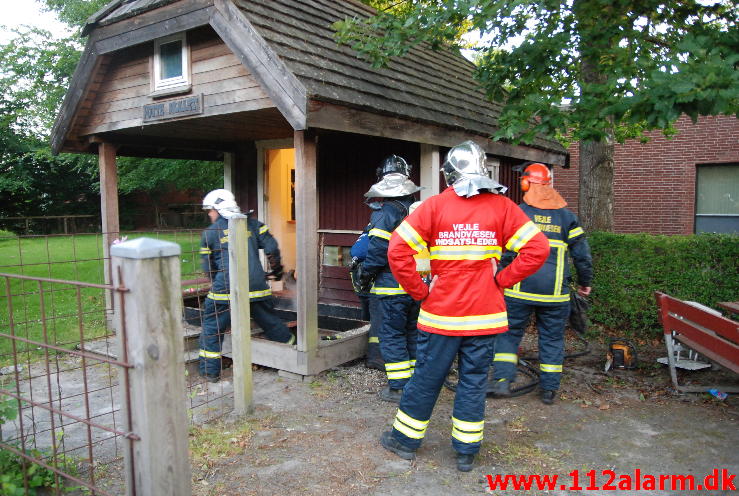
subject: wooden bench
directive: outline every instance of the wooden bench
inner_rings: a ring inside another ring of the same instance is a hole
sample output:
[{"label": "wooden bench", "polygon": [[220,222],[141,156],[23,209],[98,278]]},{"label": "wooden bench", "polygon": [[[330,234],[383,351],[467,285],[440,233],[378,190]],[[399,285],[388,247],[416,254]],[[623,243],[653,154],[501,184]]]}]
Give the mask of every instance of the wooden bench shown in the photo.
[{"label": "wooden bench", "polygon": [[[739,375],[739,322],[713,313],[697,306],[693,305],[660,292],[655,292],[656,301],[659,308],[660,318],[664,331],[664,336],[668,354],[668,363],[673,384],[678,392],[706,392],[710,386],[679,386],[677,378],[673,339],[679,341],[703,356],[733,372]],[[724,392],[739,392],[739,387],[733,386],[718,386],[712,386]]]}]

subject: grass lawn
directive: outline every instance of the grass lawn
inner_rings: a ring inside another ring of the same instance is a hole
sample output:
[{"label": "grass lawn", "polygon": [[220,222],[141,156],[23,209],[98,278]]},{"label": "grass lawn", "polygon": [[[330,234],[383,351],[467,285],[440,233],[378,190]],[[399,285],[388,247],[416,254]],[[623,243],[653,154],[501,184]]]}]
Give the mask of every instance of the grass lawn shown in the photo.
[{"label": "grass lawn", "polygon": [[[11,334],[35,341],[70,347],[78,343],[83,335],[85,340],[106,335],[105,320],[105,297],[103,289],[82,287],[66,284],[21,280],[5,277],[0,279],[0,333]],[[39,277],[100,284],[104,283],[104,265],[101,234],[85,234],[17,237],[5,232],[0,232],[0,273]],[[200,230],[181,231],[123,233],[129,240],[144,236],[177,243],[182,247],[181,263],[182,279],[198,278]],[[42,352],[33,344],[15,342],[19,360],[24,363]],[[13,363],[11,339],[0,336],[0,367]]]}]

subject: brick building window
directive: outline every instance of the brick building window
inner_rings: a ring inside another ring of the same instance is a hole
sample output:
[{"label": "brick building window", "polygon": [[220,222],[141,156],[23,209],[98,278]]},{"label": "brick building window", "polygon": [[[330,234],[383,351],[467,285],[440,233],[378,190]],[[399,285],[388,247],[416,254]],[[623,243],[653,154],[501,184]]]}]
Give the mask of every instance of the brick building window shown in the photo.
[{"label": "brick building window", "polygon": [[695,232],[739,233],[739,164],[722,164],[720,165],[698,165],[696,175],[696,209]]}]

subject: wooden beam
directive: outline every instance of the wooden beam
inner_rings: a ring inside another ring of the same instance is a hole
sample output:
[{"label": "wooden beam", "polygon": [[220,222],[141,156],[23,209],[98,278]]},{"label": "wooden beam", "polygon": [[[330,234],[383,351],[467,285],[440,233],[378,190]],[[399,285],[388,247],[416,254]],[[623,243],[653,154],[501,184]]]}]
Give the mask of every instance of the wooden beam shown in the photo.
[{"label": "wooden beam", "polygon": [[420,148],[420,186],[425,187],[420,192],[420,199],[424,200],[440,192],[440,155],[438,146],[421,143]]},{"label": "wooden beam", "polygon": [[[97,29],[99,39],[95,44],[95,51],[100,54],[108,53],[132,46],[151,41],[168,35],[177,33],[208,24],[211,14],[212,7],[201,0],[186,2],[177,9],[169,11],[162,11],[162,20],[141,26],[145,19],[143,15],[106,26]],[[124,31],[111,36],[110,32]],[[128,28],[123,30],[123,26]]]},{"label": "wooden beam", "polygon": [[253,389],[251,347],[249,280],[248,273],[247,216],[243,215],[237,215],[229,219],[229,254],[230,302],[232,337],[232,355],[234,362],[234,409],[239,416],[253,412],[253,402],[252,393]]},{"label": "wooden beam", "polygon": [[[101,214],[104,248],[104,257],[109,260],[109,248],[113,241],[118,238],[120,229],[119,224],[119,210],[118,187],[117,169],[116,160],[116,146],[108,142],[103,142],[98,145],[100,180],[101,206]],[[111,283],[110,274],[106,274],[105,280],[107,285]]]},{"label": "wooden beam", "polygon": [[261,86],[269,95],[294,130],[306,130],[306,120],[307,90],[276,54],[239,9],[229,0],[215,0],[215,10],[211,18],[210,24],[223,40],[259,82]]},{"label": "wooden beam", "polygon": [[317,147],[315,134],[310,131],[295,131],[294,142],[295,150],[296,240],[299,249],[296,256],[297,290],[298,350],[311,353],[317,349],[318,341],[318,266],[319,262],[318,241]]},{"label": "wooden beam", "polygon": [[415,142],[447,147],[452,147],[464,141],[472,139],[490,154],[524,160],[537,161],[555,165],[565,165],[567,153],[543,150],[527,146],[517,145],[497,141],[469,132],[387,116],[311,100],[307,117],[307,127],[327,129]]}]

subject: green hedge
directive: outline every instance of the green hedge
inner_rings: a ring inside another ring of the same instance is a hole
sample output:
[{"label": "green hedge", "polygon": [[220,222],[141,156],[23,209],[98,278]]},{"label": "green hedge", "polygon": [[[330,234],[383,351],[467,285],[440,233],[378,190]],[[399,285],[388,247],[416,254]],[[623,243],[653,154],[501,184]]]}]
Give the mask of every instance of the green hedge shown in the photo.
[{"label": "green hedge", "polygon": [[659,290],[681,299],[694,301],[716,308],[716,302],[739,300],[739,236],[731,235],[704,234],[685,236],[673,236],[642,234],[617,234],[595,232],[588,235],[593,255],[594,277],[591,309],[589,315],[593,324],[601,324],[622,334],[646,338],[658,337],[661,331],[653,292]]}]

